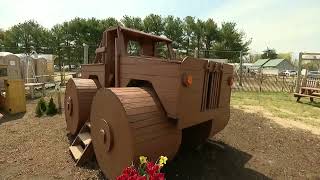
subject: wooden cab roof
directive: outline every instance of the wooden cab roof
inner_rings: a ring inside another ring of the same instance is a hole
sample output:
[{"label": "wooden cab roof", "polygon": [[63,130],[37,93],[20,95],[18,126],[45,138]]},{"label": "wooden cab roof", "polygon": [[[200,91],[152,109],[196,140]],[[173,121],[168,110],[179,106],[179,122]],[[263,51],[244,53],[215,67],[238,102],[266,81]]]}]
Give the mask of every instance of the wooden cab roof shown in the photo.
[{"label": "wooden cab roof", "polygon": [[172,43],[172,40],[169,39],[165,37],[155,35],[141,31],[125,27],[119,26],[115,26],[117,27],[110,28],[105,31],[106,32],[114,32],[118,30],[123,33],[123,35],[129,39],[141,41],[147,40],[151,40],[155,42],[161,42]]}]

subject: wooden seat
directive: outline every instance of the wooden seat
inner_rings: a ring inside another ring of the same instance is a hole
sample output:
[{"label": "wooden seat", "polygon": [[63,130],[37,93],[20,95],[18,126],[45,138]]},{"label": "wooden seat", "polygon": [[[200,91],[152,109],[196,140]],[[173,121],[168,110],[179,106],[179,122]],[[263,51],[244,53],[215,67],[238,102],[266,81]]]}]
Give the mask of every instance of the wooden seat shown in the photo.
[{"label": "wooden seat", "polygon": [[25,83],[25,87],[28,87],[30,91],[31,98],[34,99],[35,95],[35,93],[34,89],[37,87],[41,88],[42,90],[42,95],[45,96],[45,83]]},{"label": "wooden seat", "polygon": [[318,96],[320,97],[320,93],[314,93],[311,95]]},{"label": "wooden seat", "polygon": [[297,101],[299,101],[302,97],[306,97],[311,99],[310,100],[312,103],[314,100],[314,98],[320,98],[320,93],[319,82],[315,80],[305,80],[302,87],[300,87],[299,93],[294,93],[294,97],[297,97]]},{"label": "wooden seat", "polygon": [[312,87],[301,87],[300,89],[310,90],[319,91],[320,91],[320,88]]},{"label": "wooden seat", "polygon": [[320,98],[320,96],[308,95],[306,94],[294,93],[294,96],[297,97],[307,97],[316,98]]}]

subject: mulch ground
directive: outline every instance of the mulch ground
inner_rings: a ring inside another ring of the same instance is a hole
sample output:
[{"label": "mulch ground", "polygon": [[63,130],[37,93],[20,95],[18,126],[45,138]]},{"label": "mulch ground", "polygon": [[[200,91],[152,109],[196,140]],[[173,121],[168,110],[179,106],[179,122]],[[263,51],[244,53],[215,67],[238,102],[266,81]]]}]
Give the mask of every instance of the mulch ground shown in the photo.
[{"label": "mulch ground", "polygon": [[[219,134],[212,139],[220,145],[207,143],[192,151],[181,151],[174,160],[169,163],[164,170],[168,179],[179,179],[184,180],[193,179],[197,180],[216,179],[320,179],[320,137],[301,130],[284,128],[271,120],[263,117],[255,113],[247,113],[237,109],[232,109],[230,122],[226,128]],[[96,164],[92,162],[82,167],[76,167],[68,151],[70,140],[66,135],[64,115],[56,115],[52,117],[46,117],[38,118],[34,116],[35,101],[29,101],[27,107],[27,113],[13,116],[6,116],[0,120],[0,179],[102,179],[104,178]]]}]

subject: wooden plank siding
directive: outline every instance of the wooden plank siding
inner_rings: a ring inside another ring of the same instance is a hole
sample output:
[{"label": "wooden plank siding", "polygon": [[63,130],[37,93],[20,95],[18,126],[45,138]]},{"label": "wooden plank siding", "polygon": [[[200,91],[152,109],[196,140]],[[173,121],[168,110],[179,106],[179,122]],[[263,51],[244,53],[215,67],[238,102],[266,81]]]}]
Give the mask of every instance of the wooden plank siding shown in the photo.
[{"label": "wooden plank siding", "polygon": [[139,57],[125,56],[120,58],[120,67],[119,71],[120,77],[120,82],[121,86],[126,86],[131,79],[145,80],[150,82],[155,90],[168,116],[172,118],[177,118],[177,103],[179,88],[181,83],[180,80],[180,63],[176,62],[177,61],[172,62],[158,58],[151,58]]},{"label": "wooden plank siding", "polygon": [[[216,66],[221,66],[221,75],[216,79],[212,82],[207,82],[212,84],[210,90],[208,89],[209,85],[205,82],[205,78],[207,74],[209,62],[200,59],[192,58],[186,58],[182,63],[180,71],[181,75],[185,73],[192,76],[193,78],[192,86],[188,87],[182,86],[179,91],[178,108],[178,115],[179,119],[178,124],[178,128],[181,129],[205,122],[209,120],[213,120],[213,125],[215,126],[213,132],[217,132],[217,129],[223,128],[227,123],[229,119],[230,100],[231,88],[228,81],[233,75],[233,69],[230,65],[217,63]],[[203,95],[209,92],[213,93],[211,99],[206,99],[209,98]],[[208,104],[209,109],[206,109],[203,104]],[[216,103],[215,107],[213,109],[214,103]],[[216,99],[217,96],[220,99]],[[211,62],[210,64],[215,64]],[[220,89],[218,92],[218,87]]]}]

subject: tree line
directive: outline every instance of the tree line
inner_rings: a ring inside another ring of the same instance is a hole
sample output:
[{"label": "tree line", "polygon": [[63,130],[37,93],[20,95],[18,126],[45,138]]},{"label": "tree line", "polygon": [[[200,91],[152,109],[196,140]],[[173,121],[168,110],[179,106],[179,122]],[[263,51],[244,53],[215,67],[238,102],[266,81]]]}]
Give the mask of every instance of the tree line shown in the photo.
[{"label": "tree line", "polygon": [[237,29],[236,23],[230,22],[224,22],[219,25],[211,18],[204,20],[189,16],[182,18],[171,16],[164,17],[156,14],[150,14],[144,18],[129,16],[125,16],[119,21],[112,17],[104,19],[88,18],[75,18],[69,21],[54,25],[51,29],[47,29],[35,21],[31,20],[14,25],[5,31],[0,29],[0,44],[3,50],[15,53],[29,53],[32,51],[39,53],[52,53],[58,55],[61,61],[65,60],[68,64],[75,63],[82,63],[83,55],[83,44],[89,45],[89,54],[91,58],[94,57],[95,48],[99,45],[103,31],[107,28],[114,26],[119,25],[143,31],[157,35],[163,35],[173,40],[173,48],[184,55],[194,55],[194,50],[198,49],[199,54],[203,57],[210,58],[226,58],[234,62],[239,62],[239,52],[242,51],[243,55],[247,55],[251,41],[246,39],[245,33]]}]

